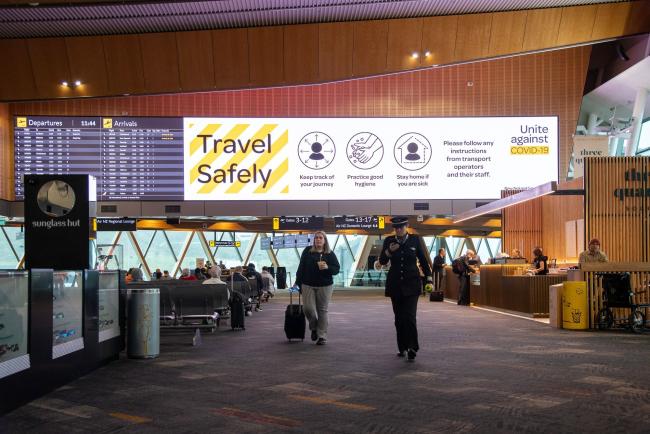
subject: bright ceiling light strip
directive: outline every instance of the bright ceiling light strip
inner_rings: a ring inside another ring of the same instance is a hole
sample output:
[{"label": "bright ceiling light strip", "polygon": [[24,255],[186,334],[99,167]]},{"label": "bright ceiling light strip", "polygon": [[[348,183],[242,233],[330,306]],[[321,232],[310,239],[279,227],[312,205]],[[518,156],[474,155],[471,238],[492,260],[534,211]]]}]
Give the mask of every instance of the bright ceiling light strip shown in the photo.
[{"label": "bright ceiling light strip", "polygon": [[461,213],[454,217],[453,223],[457,223],[481,216],[487,214],[540,197],[554,193],[557,189],[557,183],[552,181],[507,197],[497,200],[471,210]]}]

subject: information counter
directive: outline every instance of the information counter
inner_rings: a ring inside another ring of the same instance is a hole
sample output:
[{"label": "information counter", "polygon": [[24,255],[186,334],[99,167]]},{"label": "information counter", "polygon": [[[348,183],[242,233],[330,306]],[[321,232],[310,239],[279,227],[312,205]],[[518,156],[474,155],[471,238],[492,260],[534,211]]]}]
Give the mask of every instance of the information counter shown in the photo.
[{"label": "information counter", "polygon": [[[541,317],[548,316],[549,310],[549,286],[567,281],[567,274],[551,274],[540,276],[529,276],[524,274],[528,268],[528,264],[505,264],[503,265],[481,265],[480,270],[480,285],[470,285],[470,301],[477,305],[502,309],[519,312]],[[456,300],[458,296],[459,281],[458,276],[452,273],[448,267],[445,293],[445,297]]]}]

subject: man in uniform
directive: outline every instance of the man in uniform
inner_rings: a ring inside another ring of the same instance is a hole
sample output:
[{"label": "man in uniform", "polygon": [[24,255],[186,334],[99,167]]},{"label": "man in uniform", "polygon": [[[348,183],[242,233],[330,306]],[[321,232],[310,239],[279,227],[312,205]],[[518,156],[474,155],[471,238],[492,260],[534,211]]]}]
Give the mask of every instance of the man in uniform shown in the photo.
[{"label": "man in uniform", "polygon": [[395,231],[395,235],[388,236],[384,241],[379,260],[380,265],[385,265],[390,261],[391,265],[386,280],[385,296],[391,298],[395,319],[395,325],[397,334],[398,356],[403,358],[406,354],[409,361],[413,361],[419,348],[418,342],[416,318],[417,305],[422,288],[422,281],[420,275],[420,267],[423,272],[428,285],[432,285],[432,274],[429,257],[423,241],[418,235],[408,233],[408,217],[392,217],[391,224]]}]

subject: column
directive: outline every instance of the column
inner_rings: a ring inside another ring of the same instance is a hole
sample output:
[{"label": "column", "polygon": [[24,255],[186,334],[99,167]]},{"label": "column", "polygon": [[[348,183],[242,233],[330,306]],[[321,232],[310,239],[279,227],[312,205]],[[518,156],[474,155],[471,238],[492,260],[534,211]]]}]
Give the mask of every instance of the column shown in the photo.
[{"label": "column", "polygon": [[630,137],[626,151],[626,156],[635,156],[638,148],[638,144],[640,136],[648,90],[644,88],[638,88],[633,110],[632,121],[633,119]]}]

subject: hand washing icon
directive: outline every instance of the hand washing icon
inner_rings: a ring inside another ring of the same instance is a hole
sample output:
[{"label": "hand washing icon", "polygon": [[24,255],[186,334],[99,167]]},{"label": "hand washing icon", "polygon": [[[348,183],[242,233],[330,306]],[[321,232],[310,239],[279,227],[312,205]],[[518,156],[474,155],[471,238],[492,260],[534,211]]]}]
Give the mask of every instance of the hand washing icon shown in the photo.
[{"label": "hand washing icon", "polygon": [[374,168],[383,159],[384,151],[383,143],[375,134],[367,132],[356,133],[349,141],[346,150],[347,157],[351,164],[359,169],[366,170]]}]

